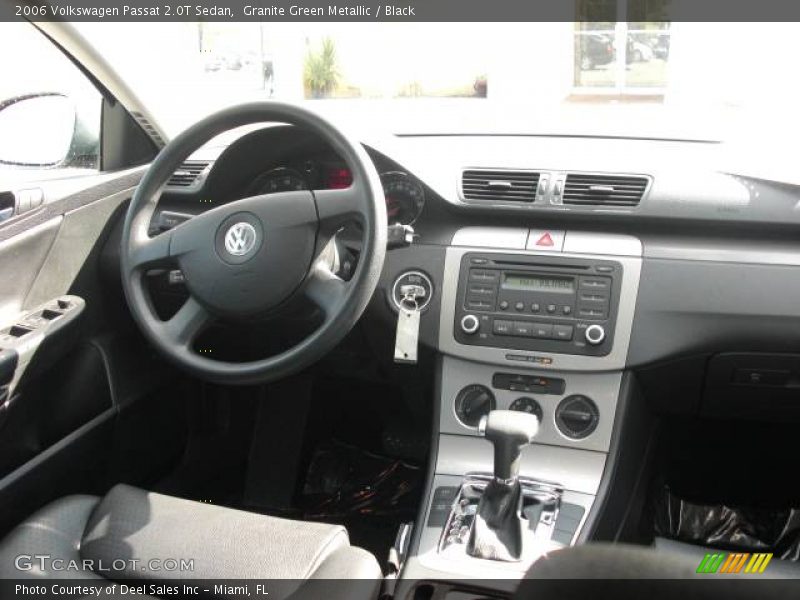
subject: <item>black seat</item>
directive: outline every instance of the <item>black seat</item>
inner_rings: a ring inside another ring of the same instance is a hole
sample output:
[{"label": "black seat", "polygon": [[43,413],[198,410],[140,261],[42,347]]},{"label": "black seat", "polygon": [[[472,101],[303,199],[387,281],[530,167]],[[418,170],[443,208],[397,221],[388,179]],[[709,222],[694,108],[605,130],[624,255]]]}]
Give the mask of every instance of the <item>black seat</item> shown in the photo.
[{"label": "black seat", "polygon": [[[103,499],[92,496],[69,496],[49,504],[14,529],[0,544],[0,578],[29,577],[40,582],[44,579],[129,580],[163,581],[181,579],[232,580],[272,580],[269,598],[283,598],[336,597],[340,593],[349,598],[374,598],[378,593],[381,571],[374,557],[364,550],[350,546],[346,530],[340,526],[282,519],[156,494],[125,485],[117,485]],[[330,590],[330,580],[339,580],[341,589]]]}]

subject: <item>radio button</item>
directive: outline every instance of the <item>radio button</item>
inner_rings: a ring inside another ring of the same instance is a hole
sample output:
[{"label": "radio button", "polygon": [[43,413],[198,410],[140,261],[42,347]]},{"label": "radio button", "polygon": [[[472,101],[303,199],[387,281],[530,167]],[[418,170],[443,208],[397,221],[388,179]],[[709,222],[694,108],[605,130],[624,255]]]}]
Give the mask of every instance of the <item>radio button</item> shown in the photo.
[{"label": "radio button", "polygon": [[469,286],[468,290],[469,294],[473,295],[477,295],[492,296],[496,293],[496,288],[488,285],[473,284]]},{"label": "radio button", "polygon": [[493,303],[485,300],[475,299],[468,299],[467,303],[467,307],[471,309],[482,310],[489,310],[493,308]]},{"label": "radio button", "polygon": [[515,321],[513,324],[512,332],[514,336],[527,337],[533,337],[533,324],[528,322],[524,322]]},{"label": "radio button", "polygon": [[573,326],[569,325],[554,325],[553,330],[553,338],[562,341],[571,341],[573,337]]},{"label": "radio button", "polygon": [[602,343],[605,338],[605,331],[603,327],[596,324],[588,326],[584,334],[587,342],[592,345],[598,345]]},{"label": "radio button", "polygon": [[512,335],[513,331],[513,322],[505,320],[495,320],[493,323],[493,333],[497,335]]},{"label": "radio button", "polygon": [[461,321],[461,327],[463,332],[470,335],[476,333],[480,327],[480,323],[478,318],[474,315],[468,314],[463,317]]},{"label": "radio button", "polygon": [[581,277],[579,281],[579,286],[581,290],[601,291],[610,289],[610,279],[605,277]]},{"label": "radio button", "polygon": [[532,337],[542,339],[552,339],[553,333],[553,325],[551,324],[534,323],[532,326]]},{"label": "radio button", "polygon": [[580,293],[580,302],[599,303],[607,303],[609,299],[608,293],[585,292]]},{"label": "radio button", "polygon": [[491,283],[499,281],[499,272],[491,270],[479,269],[471,269],[469,273],[469,280],[473,282],[480,282]]}]

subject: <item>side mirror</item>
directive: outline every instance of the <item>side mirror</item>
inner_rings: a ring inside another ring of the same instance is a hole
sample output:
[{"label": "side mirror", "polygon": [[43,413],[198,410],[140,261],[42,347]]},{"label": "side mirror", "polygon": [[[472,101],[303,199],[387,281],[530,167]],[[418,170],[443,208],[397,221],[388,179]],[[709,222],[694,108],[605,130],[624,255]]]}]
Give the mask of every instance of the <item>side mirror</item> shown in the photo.
[{"label": "side mirror", "polygon": [[52,93],[19,96],[0,103],[0,164],[28,167],[52,167],[61,165],[69,161],[78,123],[77,113],[74,103],[64,95]]}]

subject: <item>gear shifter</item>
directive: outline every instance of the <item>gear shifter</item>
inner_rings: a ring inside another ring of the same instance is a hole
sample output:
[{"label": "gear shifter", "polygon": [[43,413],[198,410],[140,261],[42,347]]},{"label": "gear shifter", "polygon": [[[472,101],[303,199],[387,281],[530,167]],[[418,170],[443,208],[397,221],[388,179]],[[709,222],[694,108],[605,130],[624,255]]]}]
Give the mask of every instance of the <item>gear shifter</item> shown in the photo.
[{"label": "gear shifter", "polygon": [[472,526],[466,553],[478,558],[507,561],[519,561],[522,555],[523,524],[521,515],[522,503],[522,490],[518,478],[521,450],[532,441],[538,431],[539,419],[531,414],[514,411],[494,410],[481,420],[479,429],[494,446],[494,477],[483,491]]}]

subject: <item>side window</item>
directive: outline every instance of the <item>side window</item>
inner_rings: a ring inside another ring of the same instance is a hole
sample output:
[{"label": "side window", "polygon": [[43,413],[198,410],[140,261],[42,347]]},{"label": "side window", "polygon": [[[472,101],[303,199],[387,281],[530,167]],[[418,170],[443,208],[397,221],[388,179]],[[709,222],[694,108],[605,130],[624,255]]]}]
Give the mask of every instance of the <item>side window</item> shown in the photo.
[{"label": "side window", "polygon": [[99,169],[100,131],[102,97],[92,83],[51,41],[29,23],[1,23],[0,28],[0,106],[0,191],[12,188],[16,182],[32,182],[61,177],[95,173]]}]

